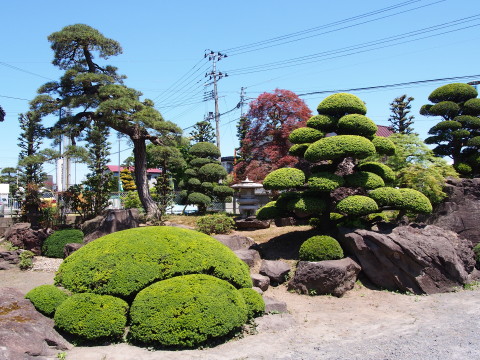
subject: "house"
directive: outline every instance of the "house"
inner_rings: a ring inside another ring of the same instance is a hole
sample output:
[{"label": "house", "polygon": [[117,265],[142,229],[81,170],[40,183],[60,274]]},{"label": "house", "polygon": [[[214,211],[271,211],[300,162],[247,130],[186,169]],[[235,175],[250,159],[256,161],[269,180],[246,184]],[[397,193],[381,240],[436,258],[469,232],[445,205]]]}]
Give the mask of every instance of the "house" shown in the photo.
[{"label": "house", "polygon": [[226,157],[221,157],[221,165],[224,167],[228,174],[229,174],[233,171],[234,163],[234,156],[224,156]]},{"label": "house", "polygon": [[[162,170],[158,169],[147,169],[147,177],[148,183],[150,188],[154,186],[156,182],[156,178],[159,177],[162,172]],[[123,170],[126,167],[120,167],[117,165],[107,165],[107,169],[108,168],[110,172],[112,172],[115,177],[119,177],[119,172]],[[130,167],[128,168],[133,174],[134,168],[134,167]]]},{"label": "house", "polygon": [[376,136],[384,137],[388,137],[393,134],[394,134],[394,132],[391,127],[386,126],[382,125],[377,125],[377,129]]}]

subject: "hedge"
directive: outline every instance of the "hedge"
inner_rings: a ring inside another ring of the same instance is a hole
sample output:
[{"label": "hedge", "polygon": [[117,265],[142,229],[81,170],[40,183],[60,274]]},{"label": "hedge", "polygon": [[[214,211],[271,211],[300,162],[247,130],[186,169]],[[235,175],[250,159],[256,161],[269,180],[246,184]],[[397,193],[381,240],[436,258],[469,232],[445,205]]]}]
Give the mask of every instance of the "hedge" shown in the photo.
[{"label": "hedge", "polygon": [[220,157],[220,151],[216,145],[212,143],[208,142],[200,142],[195,144],[189,149],[189,153],[194,156],[196,157],[203,158],[207,158],[209,157],[216,158]]},{"label": "hedge", "polygon": [[289,136],[289,141],[294,144],[298,144],[311,143],[316,141],[324,137],[324,133],[316,129],[307,127],[301,127],[303,128],[298,128],[292,131]]},{"label": "hedge", "polygon": [[376,202],[372,198],[360,195],[352,195],[354,196],[349,196],[343,199],[338,203],[336,207],[337,211],[345,215],[358,216],[366,215],[370,213],[378,211],[378,206]]},{"label": "hedge", "polygon": [[212,181],[217,181],[227,176],[227,172],[226,170],[222,165],[216,164],[210,163],[212,164],[207,164],[202,166],[198,171],[199,177],[200,177],[205,180]]},{"label": "hedge", "polygon": [[303,186],[305,182],[305,177],[304,172],[300,170],[295,168],[283,168],[275,170],[266,176],[263,182],[263,187],[268,190],[281,190]]},{"label": "hedge", "polygon": [[70,334],[85,340],[110,339],[118,339],[124,334],[127,318],[128,305],[123,299],[108,295],[101,295],[89,293],[74,294],[59,305],[55,313],[54,321],[57,328]]},{"label": "hedge", "polygon": [[25,296],[26,299],[30,300],[36,309],[43,314],[52,318],[58,306],[70,296],[68,294],[57,287],[53,285],[41,285],[29,291]]},{"label": "hedge", "polygon": [[155,283],[141,291],[136,297],[132,304],[130,312],[131,322],[130,335],[132,340],[146,344],[167,347],[195,347],[215,338],[226,336],[243,325],[247,319],[247,311],[245,302],[242,296],[232,285],[225,281],[208,275],[199,275],[195,274],[176,277]]},{"label": "hedge", "polygon": [[53,258],[64,258],[64,248],[66,244],[71,243],[82,243],[83,241],[84,235],[82,231],[77,229],[67,229],[63,230],[57,230],[46,239],[45,240],[42,246],[42,255]]},{"label": "hedge", "polygon": [[366,171],[358,171],[345,177],[345,182],[347,186],[354,187],[360,187],[364,188],[368,190],[377,188],[385,186],[383,179],[378,175],[374,173]]},{"label": "hedge", "polygon": [[361,136],[370,137],[374,135],[377,130],[377,126],[372,120],[367,117],[363,115],[357,114],[350,114],[346,115],[339,119],[337,132],[338,134],[353,135],[357,135]]},{"label": "hedge", "polygon": [[193,192],[188,195],[187,199],[187,203],[190,204],[194,204],[206,206],[210,205],[212,201],[212,199],[208,196],[204,194],[197,192]]},{"label": "hedge", "polygon": [[467,101],[467,100],[475,98],[478,96],[478,92],[473,86],[463,83],[452,83],[440,87],[436,89],[429,95],[428,99],[433,103],[438,103],[442,101],[450,101],[458,103]]},{"label": "hedge", "polygon": [[320,236],[315,236],[311,237],[304,242],[301,246],[299,250],[299,259],[305,261],[314,261],[335,260],[343,258],[344,256],[343,250],[337,240],[329,236],[322,235]]},{"label": "hedge", "polygon": [[156,281],[184,274],[201,273],[207,273],[228,281],[238,288],[252,286],[248,266],[235,255],[229,248],[207,235],[191,230],[167,226],[135,228],[117,232],[107,235],[89,243],[72,254],[61,264],[55,278],[56,285],[60,285],[73,292],[93,292],[99,294],[107,294],[129,299],[146,286]]},{"label": "hedge", "polygon": [[460,111],[460,107],[457,103],[450,101],[442,101],[432,106],[429,110],[430,114],[440,116],[445,116],[450,118],[458,115]]},{"label": "hedge", "polygon": [[392,141],[385,137],[375,136],[372,140],[372,142],[375,148],[375,150],[378,154],[390,156],[395,154],[396,149],[395,145]]},{"label": "hedge", "polygon": [[330,160],[339,159],[350,156],[361,159],[375,154],[375,147],[372,142],[364,137],[355,135],[339,135],[335,136],[323,138],[309,146],[304,156],[307,161],[316,162],[323,160]]},{"label": "hedge", "polygon": [[318,172],[312,174],[308,179],[307,183],[309,188],[318,191],[324,191],[329,192],[335,189],[344,185],[344,181],[343,177],[327,172]]},{"label": "hedge", "polygon": [[358,169],[362,171],[367,171],[379,175],[386,183],[390,183],[394,181],[395,179],[395,174],[393,170],[388,166],[382,163],[376,162],[366,162],[359,165],[358,164]]},{"label": "hedge", "polygon": [[325,133],[331,132],[335,130],[339,119],[333,116],[323,115],[314,115],[306,122],[307,127],[313,128],[321,131]]},{"label": "hedge", "polygon": [[310,144],[295,144],[291,146],[289,150],[289,154],[294,156],[303,157],[305,152],[307,149],[309,145]]},{"label": "hedge", "polygon": [[326,98],[318,105],[317,110],[319,114],[328,115],[339,116],[343,116],[347,114],[360,114],[365,115],[367,111],[366,107],[362,100],[356,96],[351,94],[345,93],[338,93],[329,96]]},{"label": "hedge", "polygon": [[247,311],[247,317],[250,319],[263,315],[265,311],[265,303],[262,296],[258,292],[251,288],[243,288],[238,290],[238,291],[243,298],[245,302]]}]

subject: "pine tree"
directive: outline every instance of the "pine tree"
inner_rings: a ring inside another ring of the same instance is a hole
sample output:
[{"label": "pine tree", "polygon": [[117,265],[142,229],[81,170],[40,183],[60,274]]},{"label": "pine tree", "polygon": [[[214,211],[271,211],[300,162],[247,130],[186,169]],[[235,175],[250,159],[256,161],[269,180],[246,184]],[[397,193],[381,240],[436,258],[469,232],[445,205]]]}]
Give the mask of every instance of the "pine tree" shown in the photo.
[{"label": "pine tree", "polygon": [[134,183],[133,177],[130,170],[127,168],[125,168],[120,171],[120,177],[122,184],[123,190],[128,192],[137,190],[136,189],[135,182]]},{"label": "pine tree", "polygon": [[414,99],[413,97],[409,97],[405,94],[394,99],[392,103],[390,103],[390,109],[392,113],[388,119],[391,124],[391,127],[395,133],[405,134],[409,134],[413,133],[413,129],[411,126],[413,123],[414,116],[409,115],[411,107],[411,103]]},{"label": "pine tree", "polygon": [[190,134],[192,138],[192,143],[207,142],[214,143],[215,137],[214,129],[211,124],[209,120],[206,120],[198,122],[193,126],[193,130]]}]

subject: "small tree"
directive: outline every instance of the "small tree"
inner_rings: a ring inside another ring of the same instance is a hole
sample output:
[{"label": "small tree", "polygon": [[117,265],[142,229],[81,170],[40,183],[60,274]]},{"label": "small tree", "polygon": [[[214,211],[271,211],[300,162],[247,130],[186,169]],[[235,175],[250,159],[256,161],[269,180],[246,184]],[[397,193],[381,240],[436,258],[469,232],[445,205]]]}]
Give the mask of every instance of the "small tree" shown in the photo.
[{"label": "small tree", "polygon": [[123,190],[128,192],[136,190],[136,186],[131,172],[129,168],[125,166],[120,172],[120,179],[122,183]]},{"label": "small tree", "polygon": [[411,107],[411,103],[414,99],[413,97],[409,97],[405,94],[394,99],[392,103],[390,103],[390,109],[392,113],[388,119],[394,132],[402,134],[409,134],[413,132],[413,128],[411,126],[413,123],[414,115],[409,115]]},{"label": "small tree", "polygon": [[214,129],[211,124],[210,121],[205,120],[203,121],[197,122],[193,127],[193,129],[191,133],[190,132],[192,142],[195,143],[203,142],[207,142],[214,143],[215,139],[215,136]]}]

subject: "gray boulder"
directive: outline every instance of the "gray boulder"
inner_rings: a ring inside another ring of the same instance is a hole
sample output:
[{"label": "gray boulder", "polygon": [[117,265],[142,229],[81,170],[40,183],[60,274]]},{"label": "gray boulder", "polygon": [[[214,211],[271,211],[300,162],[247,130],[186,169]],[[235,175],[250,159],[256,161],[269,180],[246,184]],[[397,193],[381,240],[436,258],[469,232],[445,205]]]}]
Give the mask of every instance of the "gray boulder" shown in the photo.
[{"label": "gray boulder", "polygon": [[471,242],[458,236],[456,233],[432,225],[412,225],[398,227],[381,231],[355,230],[342,229],[338,240],[347,253],[356,257],[366,277],[377,286],[391,290],[407,291],[418,294],[429,294],[452,291],[457,287],[462,286],[470,280],[470,274],[474,271],[475,260]]},{"label": "gray boulder", "polygon": [[13,288],[1,288],[0,293],[0,359],[53,359],[57,353],[70,349],[72,346],[54,330],[54,323],[52,319],[48,318],[37,312],[29,300],[24,299],[24,294]]},{"label": "gray boulder", "polygon": [[255,243],[253,239],[249,237],[241,235],[235,235],[217,234],[219,235],[214,235],[213,237],[234,251],[247,249],[254,245]]},{"label": "gray boulder", "polygon": [[261,259],[258,251],[251,249],[245,249],[243,250],[235,250],[234,253],[251,268],[255,267],[260,263]]},{"label": "gray boulder", "polygon": [[252,274],[251,277],[253,283],[253,287],[257,287],[261,289],[262,291],[266,291],[268,288],[270,284],[270,278],[266,276],[259,274]]},{"label": "gray boulder", "polygon": [[284,313],[288,312],[286,303],[270,297],[265,296],[263,297],[265,304],[265,312],[266,314],[273,313]]},{"label": "gray boulder", "polygon": [[272,285],[276,284],[280,284],[285,282],[289,273],[291,269],[289,264],[283,261],[279,260],[262,260],[262,262],[259,273],[270,278],[270,281]]},{"label": "gray boulder", "polygon": [[257,218],[253,216],[254,217],[240,218],[235,219],[235,225],[237,230],[249,230],[262,229],[266,229],[270,227],[270,221],[268,220],[258,220]]},{"label": "gray boulder", "polygon": [[108,209],[104,216],[99,216],[82,224],[81,229],[85,235],[84,242],[87,243],[111,233],[132,228],[135,228],[139,226],[139,214],[137,209],[127,209],[123,210],[117,209]]},{"label": "gray boulder", "polygon": [[64,258],[68,257],[71,254],[83,246],[85,244],[79,243],[69,243],[65,245],[63,250],[64,254]]},{"label": "gray boulder", "polygon": [[294,277],[288,284],[288,290],[294,290],[302,294],[312,294],[321,295],[330,294],[339,297],[343,296],[346,291],[353,289],[361,268],[351,257],[338,260],[330,260],[315,262],[299,261]]},{"label": "gray boulder", "polygon": [[12,250],[14,251],[10,251],[0,252],[0,270],[7,270],[16,266],[20,261],[20,255],[22,251],[23,250]]},{"label": "gray boulder", "polygon": [[12,245],[23,249],[32,251],[36,255],[41,255],[41,251],[42,245],[44,241],[53,231],[50,229],[32,229],[30,223],[18,223],[13,225],[5,231],[5,240],[11,243]]}]

